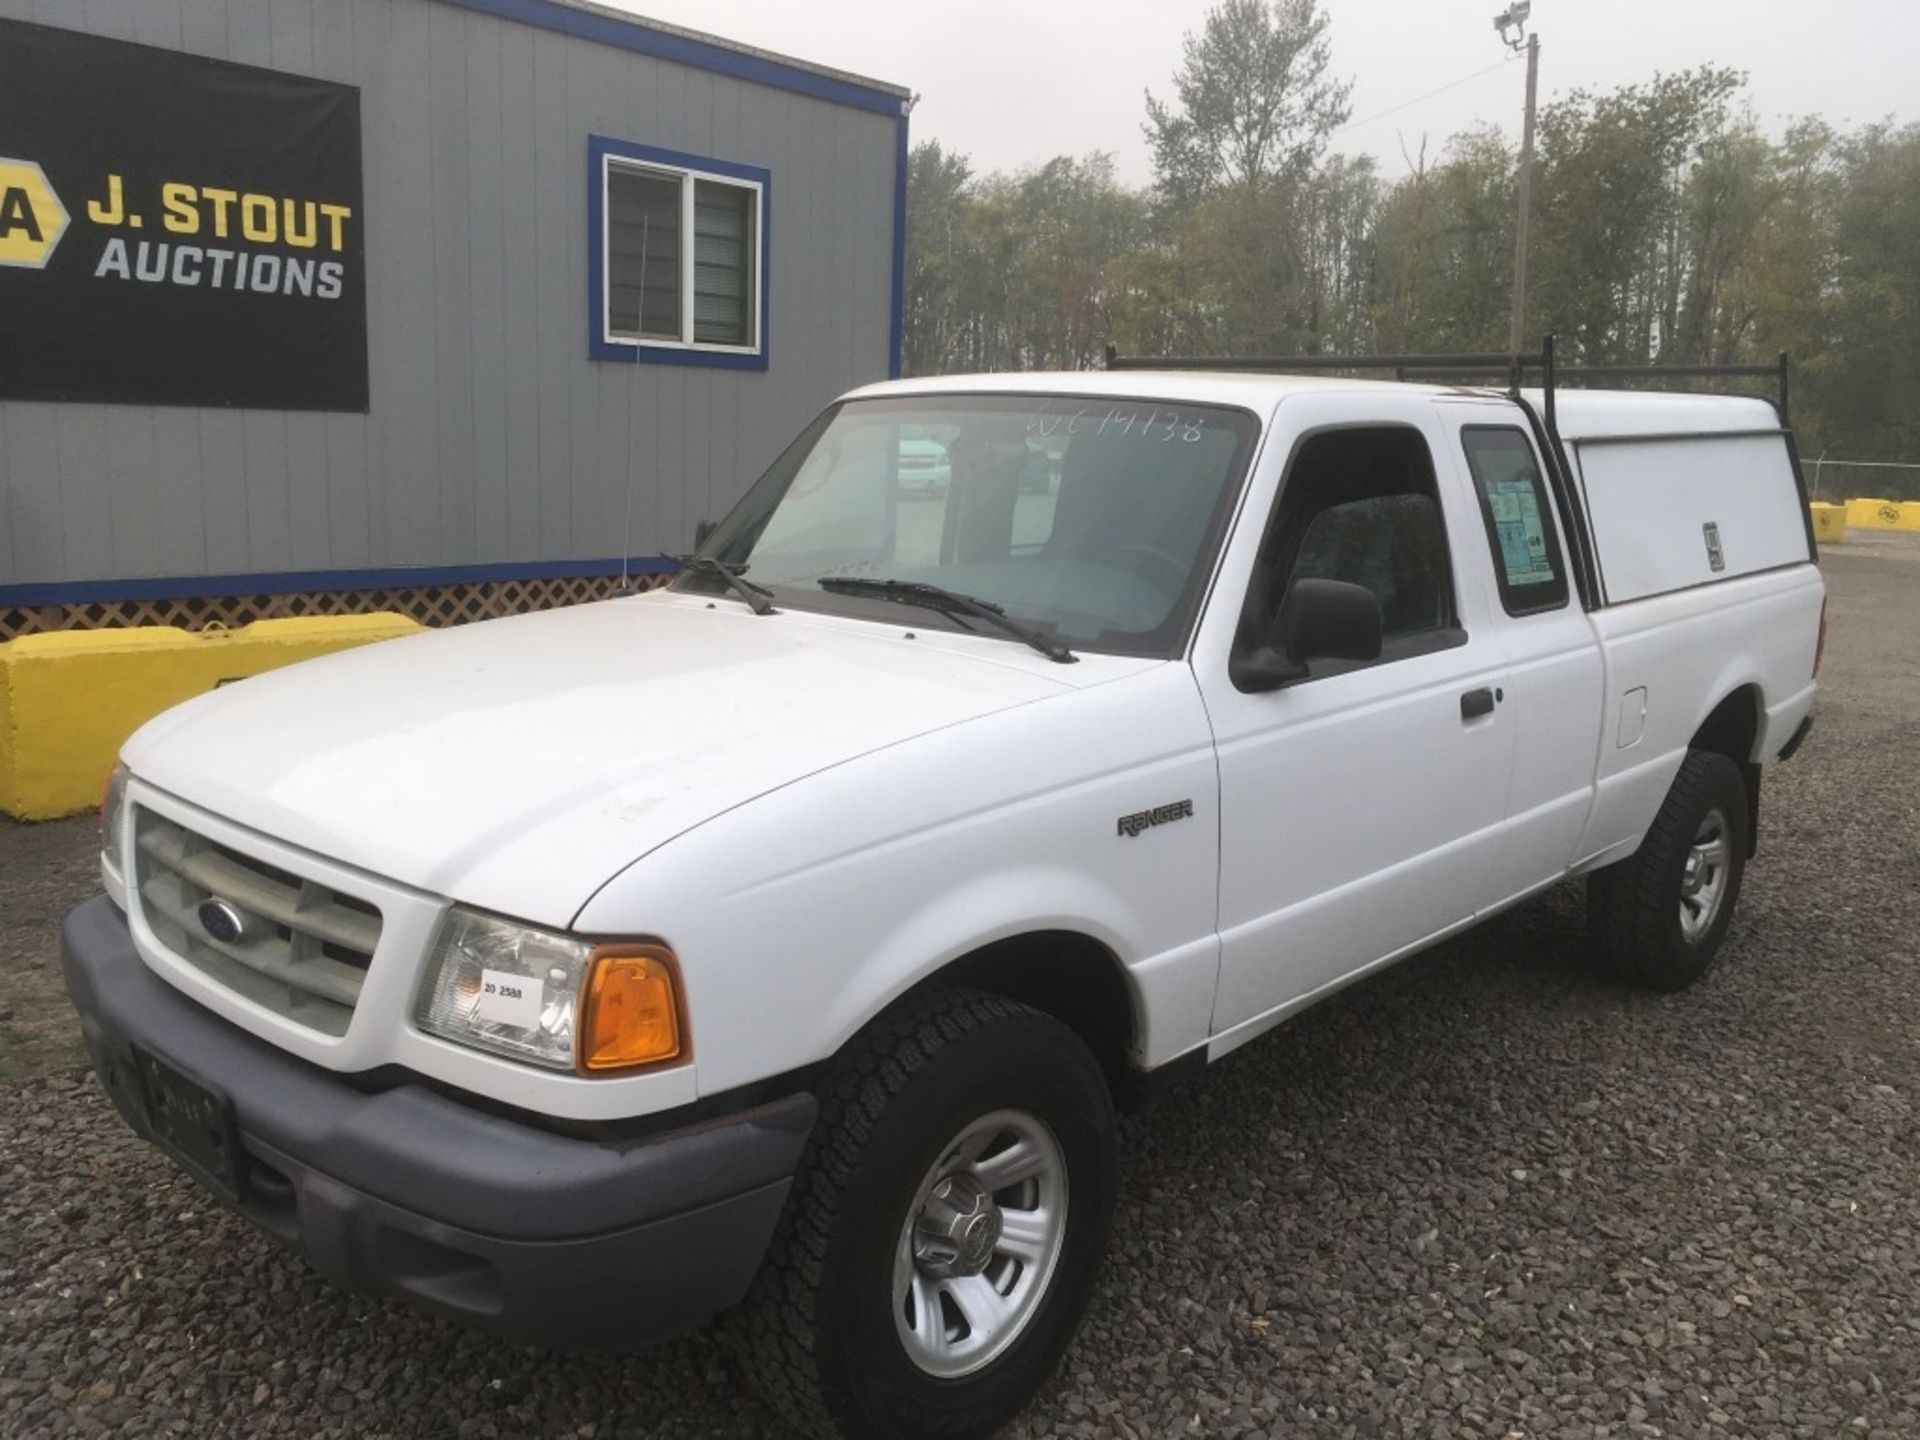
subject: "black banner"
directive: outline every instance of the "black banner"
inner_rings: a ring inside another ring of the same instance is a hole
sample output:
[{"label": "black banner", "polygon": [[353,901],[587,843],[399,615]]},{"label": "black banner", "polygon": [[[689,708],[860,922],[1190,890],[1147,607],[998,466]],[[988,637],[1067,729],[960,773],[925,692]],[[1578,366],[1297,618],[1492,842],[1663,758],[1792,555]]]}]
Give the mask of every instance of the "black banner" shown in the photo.
[{"label": "black banner", "polygon": [[359,411],[368,409],[360,121],[358,88],[32,24],[0,20],[0,398]]}]

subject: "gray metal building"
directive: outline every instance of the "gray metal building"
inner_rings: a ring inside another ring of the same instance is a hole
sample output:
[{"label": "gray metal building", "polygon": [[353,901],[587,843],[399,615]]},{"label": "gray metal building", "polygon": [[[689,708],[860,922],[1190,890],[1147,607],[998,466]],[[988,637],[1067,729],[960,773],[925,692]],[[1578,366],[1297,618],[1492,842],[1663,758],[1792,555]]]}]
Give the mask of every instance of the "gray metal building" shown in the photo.
[{"label": "gray metal building", "polygon": [[848,387],[898,372],[909,92],[572,0],[0,0],[0,16],[359,87],[369,402],[366,413],[0,399],[0,610],[204,595],[329,591],[607,573],[620,558],[687,548],[698,520],[719,516],[823,404]]}]

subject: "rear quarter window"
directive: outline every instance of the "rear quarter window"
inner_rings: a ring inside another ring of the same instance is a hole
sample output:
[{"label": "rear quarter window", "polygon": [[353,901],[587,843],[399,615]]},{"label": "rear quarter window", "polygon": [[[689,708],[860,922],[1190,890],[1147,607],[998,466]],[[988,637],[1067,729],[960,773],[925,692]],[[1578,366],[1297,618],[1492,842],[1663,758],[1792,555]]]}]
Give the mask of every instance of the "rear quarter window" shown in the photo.
[{"label": "rear quarter window", "polygon": [[1568,584],[1554,524],[1552,505],[1528,438],[1518,427],[1472,426],[1462,429],[1462,442],[1487,530],[1502,603],[1508,614],[1517,616],[1557,609],[1568,603]]}]

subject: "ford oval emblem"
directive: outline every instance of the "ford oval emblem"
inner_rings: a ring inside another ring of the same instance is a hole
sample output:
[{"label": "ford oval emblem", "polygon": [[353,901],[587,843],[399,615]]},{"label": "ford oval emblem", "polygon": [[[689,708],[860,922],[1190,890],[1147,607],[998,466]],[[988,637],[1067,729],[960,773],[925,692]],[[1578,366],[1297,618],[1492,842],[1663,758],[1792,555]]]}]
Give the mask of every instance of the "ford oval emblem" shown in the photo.
[{"label": "ford oval emblem", "polygon": [[209,937],[217,943],[231,945],[240,942],[246,933],[247,919],[235,906],[220,898],[210,898],[199,905],[196,912],[199,924]]}]

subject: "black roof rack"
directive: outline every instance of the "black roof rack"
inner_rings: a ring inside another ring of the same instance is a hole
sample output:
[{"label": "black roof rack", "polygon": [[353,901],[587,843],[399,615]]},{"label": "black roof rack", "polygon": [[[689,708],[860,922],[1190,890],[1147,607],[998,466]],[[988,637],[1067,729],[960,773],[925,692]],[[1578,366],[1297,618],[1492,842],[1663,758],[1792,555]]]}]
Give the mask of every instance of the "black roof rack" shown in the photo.
[{"label": "black roof rack", "polygon": [[1285,373],[1308,371],[1392,371],[1397,380],[1486,377],[1499,379],[1516,395],[1528,379],[1537,375],[1544,390],[1547,415],[1553,416],[1555,387],[1566,380],[1595,381],[1714,378],[1775,378],[1779,389],[1775,404],[1783,428],[1789,425],[1790,369],[1788,353],[1782,350],[1774,364],[1718,365],[1556,365],[1554,336],[1546,336],[1538,353],[1340,354],[1233,357],[1154,357],[1121,355],[1112,344],[1105,349],[1107,370],[1223,371]]},{"label": "black roof rack", "polygon": [[[1499,378],[1526,416],[1553,475],[1556,500],[1573,555],[1576,582],[1585,607],[1602,603],[1602,587],[1594,545],[1575,497],[1572,467],[1557,422],[1556,390],[1567,379],[1586,381],[1716,378],[1775,378],[1778,398],[1768,397],[1776,410],[1792,470],[1800,489],[1810,555],[1817,554],[1810,511],[1806,511],[1804,477],[1789,416],[1790,365],[1788,352],[1780,352],[1774,364],[1722,365],[1556,366],[1554,335],[1548,334],[1539,353],[1378,354],[1229,357],[1166,357],[1122,356],[1111,343],[1106,348],[1106,370],[1152,370],[1290,373],[1317,371],[1390,371],[1401,381],[1416,377],[1462,381],[1476,377]],[[1521,392],[1526,382],[1536,375],[1545,401],[1538,416]]]}]

